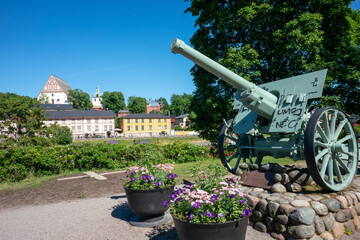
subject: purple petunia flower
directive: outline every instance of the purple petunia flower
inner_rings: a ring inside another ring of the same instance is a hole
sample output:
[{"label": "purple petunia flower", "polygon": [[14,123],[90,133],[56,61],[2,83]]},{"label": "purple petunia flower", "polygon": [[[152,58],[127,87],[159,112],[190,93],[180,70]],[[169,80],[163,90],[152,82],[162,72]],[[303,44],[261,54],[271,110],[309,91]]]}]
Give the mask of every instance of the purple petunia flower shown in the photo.
[{"label": "purple petunia flower", "polygon": [[215,216],[215,214],[214,214],[208,210],[207,211],[207,216],[211,216],[209,217],[214,218]]},{"label": "purple petunia flower", "polygon": [[194,217],[194,216],[192,212],[189,216],[189,219],[193,219]]},{"label": "purple petunia flower", "polygon": [[194,208],[198,208],[200,205],[200,203],[199,202],[195,202],[193,206]]},{"label": "purple petunia flower", "polygon": [[147,180],[147,175],[143,174],[145,175],[142,175],[142,179],[145,180]]},{"label": "purple petunia flower", "polygon": [[182,192],[182,189],[179,189],[176,191],[178,195],[179,194]]},{"label": "purple petunia flower", "polygon": [[150,181],[154,181],[155,179],[155,177],[151,175],[149,175],[148,178]]},{"label": "purple petunia flower", "polygon": [[212,196],[210,200],[212,201],[210,202],[215,202],[218,196],[217,194],[216,194]]},{"label": "purple petunia flower", "polygon": [[220,213],[219,212],[218,216],[223,218],[224,216],[225,218],[224,214]]},{"label": "purple petunia flower", "polygon": [[231,198],[234,198],[236,196],[233,194],[228,196]]},{"label": "purple petunia flower", "polygon": [[247,217],[249,213],[248,212],[245,208],[242,213],[242,214],[245,218],[246,215]]},{"label": "purple petunia flower", "polygon": [[239,201],[241,202],[239,203],[244,204],[245,200],[245,199]]},{"label": "purple petunia flower", "polygon": [[159,187],[160,183],[159,185],[159,182],[156,182],[155,185],[157,187]]},{"label": "purple petunia flower", "polygon": [[184,198],[180,197],[176,199],[176,202],[180,201]]},{"label": "purple petunia flower", "polygon": [[175,177],[176,176],[172,173],[171,172],[168,176],[169,179],[171,179]]},{"label": "purple petunia flower", "polygon": [[168,203],[168,201],[164,201],[163,205],[162,203],[163,207],[167,207]]},{"label": "purple petunia flower", "polygon": [[136,179],[136,177],[134,177],[130,180],[133,181],[137,180]]},{"label": "purple petunia flower", "polygon": [[173,199],[175,199],[177,195],[174,193],[171,194],[171,199],[175,200]]},{"label": "purple petunia flower", "polygon": [[201,215],[204,216],[206,215],[205,212],[202,212]]}]

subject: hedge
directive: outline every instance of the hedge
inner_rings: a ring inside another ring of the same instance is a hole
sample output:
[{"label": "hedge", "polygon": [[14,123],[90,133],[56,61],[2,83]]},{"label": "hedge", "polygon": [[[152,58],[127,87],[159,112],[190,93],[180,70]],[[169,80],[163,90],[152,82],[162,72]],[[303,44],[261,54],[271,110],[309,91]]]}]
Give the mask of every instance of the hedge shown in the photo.
[{"label": "hedge", "polygon": [[209,155],[209,150],[205,147],[199,146],[187,143],[175,142],[167,145],[161,146],[153,144],[138,144],[127,147],[123,145],[106,142],[98,144],[89,144],[89,143],[47,147],[39,146],[24,147],[22,146],[7,146],[3,149],[0,149],[0,182],[6,181],[11,182],[19,181],[24,179],[31,175],[39,176],[56,174],[66,170],[77,169],[81,171],[99,169],[113,169],[125,167],[144,162],[152,163],[156,164],[162,162],[185,162],[194,161],[198,159]]}]

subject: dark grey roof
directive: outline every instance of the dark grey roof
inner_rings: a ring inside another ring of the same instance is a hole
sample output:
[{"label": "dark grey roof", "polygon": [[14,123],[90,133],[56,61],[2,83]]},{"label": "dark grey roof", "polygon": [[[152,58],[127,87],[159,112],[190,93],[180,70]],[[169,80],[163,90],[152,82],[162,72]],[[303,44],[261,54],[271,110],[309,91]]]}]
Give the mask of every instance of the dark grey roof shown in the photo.
[{"label": "dark grey roof", "polygon": [[51,76],[53,76],[53,77],[57,83],[58,83],[61,88],[65,93],[67,95],[68,95],[68,91],[71,90],[72,90],[68,83],[65,81],[59,78],[52,74]]},{"label": "dark grey roof", "polygon": [[72,118],[114,118],[116,117],[113,111],[109,110],[105,111],[99,111],[91,109],[92,110],[79,111],[81,110],[67,111],[46,111],[45,114],[48,119],[53,119]]},{"label": "dark grey roof", "polygon": [[130,118],[170,118],[170,117],[166,115],[156,114],[131,114],[127,115],[120,118],[127,118],[125,119]]},{"label": "dark grey roof", "polygon": [[118,113],[127,113],[131,111],[128,110],[119,110]]},{"label": "dark grey roof", "polygon": [[44,108],[44,109],[48,111],[49,110],[54,110],[52,111],[61,110],[73,110],[73,106],[70,104],[40,104],[40,106]]}]

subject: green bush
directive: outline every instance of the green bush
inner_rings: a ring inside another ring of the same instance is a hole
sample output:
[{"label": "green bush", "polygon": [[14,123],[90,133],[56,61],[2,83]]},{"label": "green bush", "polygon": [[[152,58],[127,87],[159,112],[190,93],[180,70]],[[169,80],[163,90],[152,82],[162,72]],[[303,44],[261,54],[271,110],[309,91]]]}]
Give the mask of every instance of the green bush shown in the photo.
[{"label": "green bush", "polygon": [[40,146],[7,146],[0,150],[0,182],[5,181],[20,181],[30,175],[38,176],[56,174],[66,170],[77,169],[81,171],[96,169],[114,169],[143,164],[157,164],[167,162],[187,162],[194,161],[201,157],[207,156],[209,153],[206,148],[188,143],[177,142],[163,146],[152,144],[138,144],[128,147],[118,144],[106,143],[92,144],[86,143],[66,145],[46,146],[38,145]]},{"label": "green bush", "polygon": [[357,136],[360,137],[360,125],[356,125],[358,126],[354,126],[355,131],[357,132]]}]

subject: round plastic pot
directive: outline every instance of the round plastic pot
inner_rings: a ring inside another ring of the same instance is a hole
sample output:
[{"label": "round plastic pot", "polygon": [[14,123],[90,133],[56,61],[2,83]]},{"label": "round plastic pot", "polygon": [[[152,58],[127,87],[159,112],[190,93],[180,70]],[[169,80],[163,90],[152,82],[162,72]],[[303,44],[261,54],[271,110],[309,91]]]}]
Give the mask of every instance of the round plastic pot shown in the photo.
[{"label": "round plastic pot", "polygon": [[165,211],[169,208],[169,206],[165,207],[163,205],[164,202],[170,200],[170,196],[174,190],[174,186],[157,189],[141,190],[136,190],[130,189],[124,186],[129,206],[132,211],[137,214],[144,217],[155,217],[163,215]]},{"label": "round plastic pot", "polygon": [[225,240],[245,240],[246,234],[249,218],[248,216],[235,221],[223,223],[211,223],[207,224],[195,223],[188,222],[177,218],[172,215],[174,221],[177,234],[179,240],[220,240],[218,239]]}]

